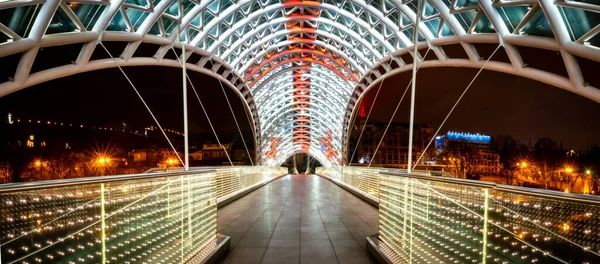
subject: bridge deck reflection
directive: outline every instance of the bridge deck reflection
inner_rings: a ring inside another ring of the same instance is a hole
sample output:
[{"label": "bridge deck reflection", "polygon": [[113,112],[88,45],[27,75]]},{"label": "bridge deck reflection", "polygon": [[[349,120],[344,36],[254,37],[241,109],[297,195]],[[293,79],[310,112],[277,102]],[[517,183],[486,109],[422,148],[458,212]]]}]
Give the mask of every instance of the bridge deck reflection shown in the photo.
[{"label": "bridge deck reflection", "polygon": [[378,212],[376,208],[327,180],[315,175],[288,175],[272,182],[234,202],[218,210],[218,218],[219,232],[231,236],[231,252],[220,263],[373,263],[366,250],[366,237],[377,233],[377,220]]}]

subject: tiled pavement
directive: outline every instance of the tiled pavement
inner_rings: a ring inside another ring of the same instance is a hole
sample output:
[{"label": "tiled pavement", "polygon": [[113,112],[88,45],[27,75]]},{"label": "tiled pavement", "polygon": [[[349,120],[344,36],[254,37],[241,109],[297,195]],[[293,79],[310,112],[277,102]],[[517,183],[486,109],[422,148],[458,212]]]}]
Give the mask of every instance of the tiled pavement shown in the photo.
[{"label": "tiled pavement", "polygon": [[231,248],[229,254],[219,263],[282,263],[286,264],[303,263],[374,263],[366,251],[366,237],[377,233],[377,209],[327,180],[315,175],[289,175],[276,180],[232,203],[218,210],[219,233],[231,236]]}]

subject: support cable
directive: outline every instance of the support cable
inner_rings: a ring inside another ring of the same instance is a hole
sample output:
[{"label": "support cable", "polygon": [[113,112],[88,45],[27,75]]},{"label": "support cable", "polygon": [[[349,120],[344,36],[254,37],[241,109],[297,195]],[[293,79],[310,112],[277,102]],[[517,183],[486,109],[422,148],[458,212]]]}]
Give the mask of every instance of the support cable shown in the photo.
[{"label": "support cable", "polygon": [[225,148],[221,143],[212,123],[203,104],[195,87],[191,81],[191,80],[188,74],[187,78],[191,85],[194,92],[207,119],[215,137],[218,143],[224,151],[231,166],[233,166],[233,164],[229,154]]},{"label": "support cable", "polygon": [[364,123],[360,133],[354,149],[350,159],[349,160],[349,164],[351,163],[358,147],[360,141],[362,137],[363,133],[368,121],[375,104],[384,81],[385,81],[385,77],[380,83],[379,87],[376,94],[372,104],[370,108],[366,118],[365,123]]},{"label": "support cable", "polygon": [[487,65],[488,63],[502,45],[503,44],[499,44],[498,46],[485,62],[470,82],[463,92],[459,97],[442,122],[422,152],[419,158],[415,163],[416,165],[420,161],[425,154],[427,150],[428,149],[438,133],[439,133],[443,126],[450,116],[455,109],[458,104],[477,78]]},{"label": "support cable", "polygon": [[[230,156],[225,148],[221,143],[219,138],[209,117],[205,108],[194,85],[189,76],[190,75],[186,73],[186,75],[187,79],[191,86],[205,115],[208,121],[212,131],[219,145],[224,151],[231,166],[233,166],[232,160],[231,160]],[[173,47],[171,47],[171,48],[175,54],[179,62],[184,63],[181,57],[177,56],[177,53],[175,52]]]},{"label": "support cable", "polygon": [[[423,1],[417,1],[417,14],[415,22],[415,27],[413,37],[413,43],[414,47],[413,54],[413,63],[411,92],[410,103],[409,126],[408,152],[407,161],[407,173],[410,174],[412,169],[413,138],[414,136],[414,123],[415,101],[416,94],[417,70],[417,64],[419,60],[418,56],[418,37],[419,33],[418,28],[422,14]],[[422,58],[425,59],[425,57]]]},{"label": "support cable", "polygon": [[230,111],[232,115],[237,128],[242,140],[244,146],[252,166],[254,166],[254,162],[252,160],[252,156],[251,156],[248,148],[241,130],[236,117],[229,100],[225,90],[221,81],[219,80],[218,80],[225,98],[226,98]]},{"label": "support cable", "polygon": [[175,154],[181,163],[182,164],[184,164],[184,162],[174,146],[166,134],[165,130],[164,130],[159,122],[147,104],[141,95],[138,90],[128,76],[121,67],[113,56],[109,51],[104,45],[103,42],[99,42],[99,43],[107,53],[121,72],[140,99],[144,105],[147,110],[150,114],[164,136],[175,153]]},{"label": "support cable", "polygon": [[[367,167],[370,167],[383,140],[397,112],[407,92],[413,81],[412,77],[411,79],[404,91],[402,96],[398,102],[398,103],[389,121],[379,142]],[[431,49],[430,50],[429,46],[423,58],[425,58]],[[416,70],[417,71],[419,70],[421,65],[418,66]],[[417,56],[417,54],[414,55]]]},{"label": "support cable", "polygon": [[[187,84],[186,80],[187,72],[185,60],[186,56],[186,52],[185,45],[181,39],[181,27],[177,26],[178,30],[177,40],[182,48],[182,53],[181,57],[183,57],[182,70],[183,106],[184,140],[184,158],[185,162],[184,166],[184,170],[189,171],[189,138],[188,113]],[[183,8],[182,1],[178,0],[178,5],[179,19],[180,17],[179,24],[181,25],[181,19],[183,16]],[[185,34],[187,40],[188,39],[187,34]]]}]

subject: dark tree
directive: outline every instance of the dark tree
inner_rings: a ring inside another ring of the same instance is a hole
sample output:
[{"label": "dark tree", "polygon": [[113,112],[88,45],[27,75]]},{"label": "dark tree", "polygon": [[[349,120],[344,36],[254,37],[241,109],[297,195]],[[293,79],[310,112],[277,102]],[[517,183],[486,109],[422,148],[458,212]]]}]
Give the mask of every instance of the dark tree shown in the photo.
[{"label": "dark tree", "polygon": [[539,177],[546,190],[548,188],[550,183],[554,181],[558,181],[558,175],[555,173],[557,170],[565,160],[565,156],[562,149],[558,145],[555,141],[547,137],[545,137],[538,139],[534,146],[533,153],[534,158],[540,169]]}]

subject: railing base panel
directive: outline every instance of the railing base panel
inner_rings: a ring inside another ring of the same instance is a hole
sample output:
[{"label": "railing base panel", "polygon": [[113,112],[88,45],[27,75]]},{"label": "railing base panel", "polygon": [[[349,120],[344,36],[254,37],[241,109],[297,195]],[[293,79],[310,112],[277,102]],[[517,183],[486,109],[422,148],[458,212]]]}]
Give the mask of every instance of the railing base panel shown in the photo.
[{"label": "railing base panel", "polygon": [[366,238],[367,244],[366,242],[367,251],[378,263],[383,264],[387,264],[400,263],[396,260],[395,262],[396,257],[392,255],[386,245],[380,240],[379,241],[378,235],[374,235]]},{"label": "railing base panel", "polygon": [[212,251],[208,253],[202,258],[193,258],[186,264],[212,264],[216,263],[224,256],[229,252],[230,246],[230,237],[224,235],[218,234],[215,240],[216,245]]}]

